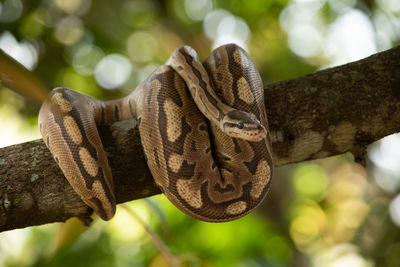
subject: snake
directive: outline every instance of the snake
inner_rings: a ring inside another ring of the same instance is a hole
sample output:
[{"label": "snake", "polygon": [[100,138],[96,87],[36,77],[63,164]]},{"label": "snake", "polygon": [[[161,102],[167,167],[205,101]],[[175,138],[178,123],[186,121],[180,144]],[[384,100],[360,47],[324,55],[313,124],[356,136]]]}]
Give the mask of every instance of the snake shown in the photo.
[{"label": "snake", "polygon": [[264,90],[261,78],[253,62],[245,50],[234,44],[227,44],[215,49],[202,63],[194,49],[188,46],[183,46],[176,49],[165,64],[156,69],[149,77],[127,96],[114,100],[103,101],[64,87],[59,87],[52,90],[47,99],[42,105],[39,114],[39,127],[44,141],[67,180],[86,205],[104,220],[112,219],[116,211],[116,200],[111,170],[96,126],[133,118],[137,118],[141,142],[147,164],[156,184],[164,195],[180,210],[188,215],[200,220],[210,222],[225,222],[240,218],[256,208],[263,200],[269,190],[273,171],[272,151],[266,111],[264,101]]}]

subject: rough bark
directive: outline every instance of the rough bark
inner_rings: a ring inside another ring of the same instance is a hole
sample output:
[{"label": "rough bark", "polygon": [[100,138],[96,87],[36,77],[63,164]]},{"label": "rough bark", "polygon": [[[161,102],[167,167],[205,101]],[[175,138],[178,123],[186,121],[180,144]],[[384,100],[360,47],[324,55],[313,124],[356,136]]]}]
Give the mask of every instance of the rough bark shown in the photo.
[{"label": "rough bark", "polygon": [[[400,131],[400,46],[356,62],[322,71],[302,77],[265,86],[265,101],[268,113],[276,166],[351,152],[357,161],[363,163],[368,145],[383,137]],[[64,221],[70,217],[77,216],[89,224],[91,211],[79,198],[69,185],[41,140],[33,141],[0,149],[0,231],[54,222]],[[120,203],[160,193],[153,180],[146,165],[135,120],[129,120],[102,127],[100,131],[115,179],[117,202]]]}]

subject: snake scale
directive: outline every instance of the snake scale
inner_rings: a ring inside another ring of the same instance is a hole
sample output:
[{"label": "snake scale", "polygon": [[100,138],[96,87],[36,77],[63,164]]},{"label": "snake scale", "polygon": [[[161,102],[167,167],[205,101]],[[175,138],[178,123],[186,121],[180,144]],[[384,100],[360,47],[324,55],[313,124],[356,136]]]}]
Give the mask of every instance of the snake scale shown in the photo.
[{"label": "snake scale", "polygon": [[109,220],[115,215],[116,205],[112,174],[96,126],[134,117],[138,120],[141,139],[147,163],[156,183],[169,200],[184,213],[203,221],[216,222],[230,221],[241,217],[253,210],[264,198],[270,186],[273,166],[262,80],[253,63],[246,52],[235,44],[228,44],[215,49],[202,64],[194,50],[186,45],[176,49],[166,64],[160,67],[132,93],[118,100],[102,101],[66,88],[54,88],[42,106],[39,115],[40,130],[45,143],[70,184],[86,204],[92,208],[102,219]]}]

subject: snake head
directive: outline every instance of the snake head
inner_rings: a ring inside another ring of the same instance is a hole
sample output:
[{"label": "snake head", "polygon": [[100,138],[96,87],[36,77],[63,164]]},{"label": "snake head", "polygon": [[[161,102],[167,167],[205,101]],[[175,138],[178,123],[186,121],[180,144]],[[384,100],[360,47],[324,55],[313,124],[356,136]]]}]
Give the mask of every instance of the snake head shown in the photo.
[{"label": "snake head", "polygon": [[248,113],[238,110],[234,110],[227,113],[224,117],[222,121],[222,128],[223,132],[232,137],[237,138],[243,139],[247,141],[257,142],[261,140],[266,137],[267,133],[266,128],[262,125],[260,121],[255,118]]}]

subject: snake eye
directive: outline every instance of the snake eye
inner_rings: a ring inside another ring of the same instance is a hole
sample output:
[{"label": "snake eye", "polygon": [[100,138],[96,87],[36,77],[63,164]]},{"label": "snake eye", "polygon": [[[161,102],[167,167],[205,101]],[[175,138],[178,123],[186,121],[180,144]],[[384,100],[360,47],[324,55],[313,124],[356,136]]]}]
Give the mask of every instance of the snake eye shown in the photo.
[{"label": "snake eye", "polygon": [[244,128],[244,124],[241,122],[239,123],[237,123],[236,126],[238,129],[243,129]]}]

